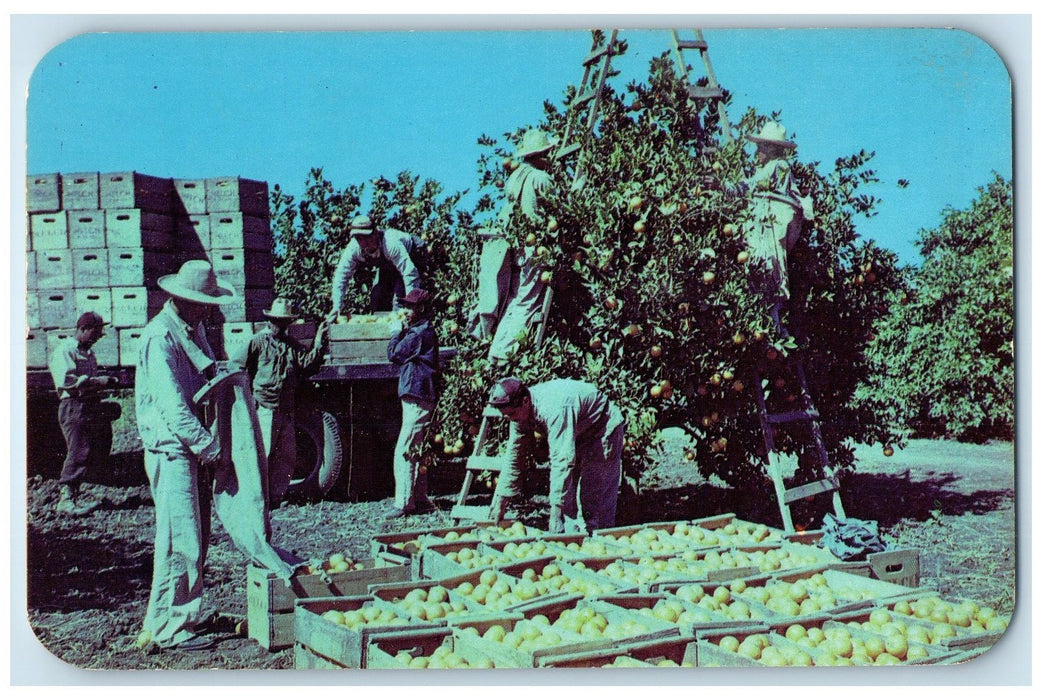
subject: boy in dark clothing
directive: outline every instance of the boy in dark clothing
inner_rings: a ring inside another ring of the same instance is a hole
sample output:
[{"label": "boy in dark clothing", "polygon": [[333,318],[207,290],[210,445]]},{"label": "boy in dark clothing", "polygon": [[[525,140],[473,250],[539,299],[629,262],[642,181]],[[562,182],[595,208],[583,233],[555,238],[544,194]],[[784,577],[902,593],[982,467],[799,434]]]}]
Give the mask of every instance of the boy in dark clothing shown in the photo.
[{"label": "boy in dark clothing", "polygon": [[415,513],[430,512],[435,506],[428,500],[426,475],[420,471],[418,452],[424,440],[437,399],[435,379],[439,370],[438,341],[429,319],[429,295],[427,291],[416,288],[399,302],[405,311],[405,327],[392,336],[388,348],[388,358],[390,362],[401,367],[398,392],[402,403],[402,425],[394,453],[393,470],[395,481],[394,505],[387,517],[395,517]]},{"label": "boy in dark clothing", "polygon": [[312,346],[308,348],[289,335],[288,328],[299,316],[292,300],[279,297],[273,303],[271,309],[264,311],[271,324],[254,335],[247,348],[245,356],[237,358],[250,377],[265,449],[268,455],[268,494],[269,508],[277,507],[286,495],[296,466],[296,396],[299,384],[321,367],[328,344],[328,320],[324,320],[318,327]]}]

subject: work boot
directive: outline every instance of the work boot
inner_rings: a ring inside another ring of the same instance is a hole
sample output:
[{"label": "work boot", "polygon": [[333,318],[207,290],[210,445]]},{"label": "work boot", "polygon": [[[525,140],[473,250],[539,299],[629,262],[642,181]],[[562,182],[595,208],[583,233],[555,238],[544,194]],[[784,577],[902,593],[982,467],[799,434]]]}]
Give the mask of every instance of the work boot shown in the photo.
[{"label": "work boot", "polygon": [[60,488],[59,501],[57,506],[57,510],[62,513],[77,516],[88,514],[99,507],[100,503],[94,499],[79,493],[79,489],[68,484],[62,484]]}]

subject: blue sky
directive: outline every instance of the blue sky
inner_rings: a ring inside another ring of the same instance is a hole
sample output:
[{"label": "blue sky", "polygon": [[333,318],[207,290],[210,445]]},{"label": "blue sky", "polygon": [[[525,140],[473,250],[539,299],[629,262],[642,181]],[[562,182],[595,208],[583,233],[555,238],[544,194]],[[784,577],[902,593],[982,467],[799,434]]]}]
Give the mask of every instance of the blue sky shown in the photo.
[{"label": "blue sky", "polygon": [[[276,183],[292,194],[300,193],[310,168],[319,166],[338,187],[405,170],[440,181],[450,191],[476,188],[477,137],[483,133],[495,136],[539,119],[544,98],[560,104],[565,87],[581,78],[580,61],[589,48],[589,33],[581,30],[506,31],[151,33],[86,34],[63,42],[40,59],[27,90],[27,169],[28,173],[134,170],[163,177],[194,178],[234,175]],[[987,43],[966,31],[939,29],[733,29],[705,28],[715,75],[734,96],[729,114],[736,120],[750,105],[765,113],[777,110],[799,145],[799,156],[829,170],[835,159],[865,149],[877,153],[873,165],[882,181],[869,192],[882,200],[878,216],[857,225],[862,235],[896,251],[906,263],[919,260],[913,243],[918,230],[937,226],[944,206],[966,207],[994,172],[1012,177],[1011,86],[1003,61]],[[623,31],[631,50],[615,64],[623,73],[615,83],[646,76],[649,59],[671,48],[667,30]],[[895,186],[899,177],[911,181],[907,190]]]}]

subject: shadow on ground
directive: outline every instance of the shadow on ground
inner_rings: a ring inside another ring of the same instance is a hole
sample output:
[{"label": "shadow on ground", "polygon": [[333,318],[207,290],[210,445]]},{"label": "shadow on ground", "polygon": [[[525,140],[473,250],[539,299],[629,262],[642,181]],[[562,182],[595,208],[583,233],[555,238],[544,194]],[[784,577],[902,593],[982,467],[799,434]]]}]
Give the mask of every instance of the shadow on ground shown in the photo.
[{"label": "shadow on ground", "polygon": [[56,529],[44,532],[30,522],[27,541],[28,606],[41,610],[67,611],[96,609],[113,609],[139,601],[148,596],[152,567],[151,546],[119,537],[93,538],[72,536],[68,530]]}]

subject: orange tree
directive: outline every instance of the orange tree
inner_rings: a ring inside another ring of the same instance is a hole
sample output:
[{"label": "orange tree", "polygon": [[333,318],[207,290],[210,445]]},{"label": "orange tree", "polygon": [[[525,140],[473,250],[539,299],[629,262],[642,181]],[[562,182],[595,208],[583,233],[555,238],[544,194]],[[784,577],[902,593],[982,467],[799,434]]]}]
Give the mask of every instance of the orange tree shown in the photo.
[{"label": "orange tree", "polygon": [[[535,224],[517,216],[504,227],[512,243],[535,245],[555,293],[547,337],[538,349],[527,337],[505,366],[493,367],[486,361],[487,344],[463,335],[437,411],[436,440],[447,455],[468,452],[490,385],[508,373],[533,383],[561,376],[583,379],[598,385],[623,409],[628,419],[624,469],[635,477],[662,427],[680,426],[694,439],[688,459],[706,475],[715,474],[732,484],[763,486],[764,445],[753,388],[757,368],[764,372],[770,410],[794,409],[798,394],[784,358],[798,345],[804,353],[810,390],[823,417],[824,436],[834,464],[851,467],[854,442],[894,441],[891,424],[854,399],[854,391],[869,369],[864,352],[876,320],[888,313],[889,294],[900,285],[894,254],[858,239],[854,219],[872,212],[877,202],[862,189],[875,180],[867,151],[837,160],[831,172],[820,172],[818,163],[795,162],[799,180],[815,201],[816,214],[790,258],[794,338],[783,338],[773,329],[765,304],[749,288],[763,270],[748,256],[742,234],[750,217],[747,203],[719,184],[738,181],[753,169],[751,157],[740,142],[722,143],[716,117],[688,105],[686,88],[665,56],[653,60],[648,80],[605,95],[597,136],[582,153],[583,187],[574,189],[568,169],[557,166],[544,220]],[[480,161],[482,198],[475,216],[499,207],[503,183],[514,165],[510,149],[485,136],[486,153]],[[561,139],[566,115],[547,101],[540,127]],[[749,111],[736,126],[742,135],[756,131],[766,118]],[[782,451],[796,452],[799,436],[779,431],[775,437]],[[464,290],[465,306],[474,302],[473,283]],[[505,136],[516,143],[523,128]]]},{"label": "orange tree", "polygon": [[871,370],[857,397],[872,410],[887,411],[918,434],[928,436],[941,435],[976,441],[994,438],[1011,439],[1014,421],[1013,301],[1013,195],[1011,183],[996,174],[994,180],[978,190],[978,196],[966,210],[946,209],[940,227],[919,232],[918,245],[923,262],[909,272],[909,286],[894,293],[894,313],[877,321],[876,339],[868,347]]}]

